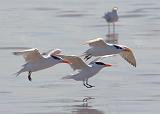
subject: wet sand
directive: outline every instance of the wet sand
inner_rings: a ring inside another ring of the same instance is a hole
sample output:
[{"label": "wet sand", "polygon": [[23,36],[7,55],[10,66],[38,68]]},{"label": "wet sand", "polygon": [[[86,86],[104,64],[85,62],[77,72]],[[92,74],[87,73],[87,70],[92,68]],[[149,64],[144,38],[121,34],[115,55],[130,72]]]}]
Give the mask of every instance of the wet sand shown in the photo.
[{"label": "wet sand", "polygon": [[[37,0],[16,0],[14,1],[7,0],[3,1],[0,1],[0,53],[0,67],[1,71],[0,76],[0,113],[3,114],[159,114],[160,96],[160,52],[160,43],[160,14],[158,13],[160,10],[160,3],[158,0],[146,1],[145,0],[127,1],[122,0],[118,1],[107,0],[77,1],[71,0],[67,1],[63,0]],[[84,41],[92,39],[97,37],[105,37],[107,42],[116,43],[126,45],[132,49],[135,54],[137,61],[137,67],[135,68],[130,65],[118,55],[116,56],[103,59],[103,62],[115,65],[111,68],[104,69],[95,76],[89,80],[90,84],[95,85],[95,88],[88,89],[83,86],[81,82],[77,82],[73,80],[62,80],[61,78],[73,72],[71,68],[68,65],[60,64],[56,66],[39,72],[33,73],[33,82],[28,82],[26,72],[17,77],[12,74],[18,71],[24,62],[23,58],[12,55],[12,51],[26,49],[32,47],[37,48],[43,52],[56,48],[62,49],[64,54],[72,54],[79,55],[89,47],[86,45],[81,45]],[[113,6],[117,6],[120,18],[116,25],[116,34],[108,35],[107,24],[103,18],[104,12],[110,10]]]}]

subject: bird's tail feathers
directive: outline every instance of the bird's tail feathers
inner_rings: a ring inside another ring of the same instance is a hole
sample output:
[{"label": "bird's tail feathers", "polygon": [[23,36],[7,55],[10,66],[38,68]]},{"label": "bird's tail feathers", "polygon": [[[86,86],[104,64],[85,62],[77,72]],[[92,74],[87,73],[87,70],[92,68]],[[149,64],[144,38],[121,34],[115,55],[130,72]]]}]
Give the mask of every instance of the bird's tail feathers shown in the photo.
[{"label": "bird's tail feathers", "polygon": [[16,73],[11,74],[15,76],[17,76],[15,77],[19,76],[20,72],[16,72]]},{"label": "bird's tail feathers", "polygon": [[22,55],[24,53],[20,52],[12,52],[14,56],[15,55]]},{"label": "bird's tail feathers", "polygon": [[13,74],[14,75],[17,77],[18,76],[23,72],[23,69],[21,69],[21,70]]}]

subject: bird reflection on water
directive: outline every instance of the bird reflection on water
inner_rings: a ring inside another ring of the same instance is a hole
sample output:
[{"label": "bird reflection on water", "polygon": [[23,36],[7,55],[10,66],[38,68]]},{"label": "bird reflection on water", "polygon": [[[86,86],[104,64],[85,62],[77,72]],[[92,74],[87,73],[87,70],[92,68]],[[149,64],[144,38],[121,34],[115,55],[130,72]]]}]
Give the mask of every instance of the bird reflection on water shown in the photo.
[{"label": "bird reflection on water", "polygon": [[114,44],[118,44],[118,33],[116,34],[112,33],[114,34],[106,34],[106,39],[104,40],[108,43]]},{"label": "bird reflection on water", "polygon": [[72,113],[74,114],[105,114],[101,111],[96,109],[88,108],[81,108],[77,109],[77,110]]}]

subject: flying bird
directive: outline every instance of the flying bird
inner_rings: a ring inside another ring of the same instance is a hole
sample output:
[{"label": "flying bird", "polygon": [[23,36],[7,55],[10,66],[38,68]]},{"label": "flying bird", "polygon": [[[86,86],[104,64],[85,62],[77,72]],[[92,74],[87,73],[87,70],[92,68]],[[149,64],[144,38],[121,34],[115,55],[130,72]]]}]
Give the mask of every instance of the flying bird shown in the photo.
[{"label": "flying bird", "polygon": [[117,22],[119,18],[118,15],[117,10],[119,9],[117,7],[113,7],[112,11],[110,12],[104,13],[106,14],[102,17],[107,21],[108,25],[108,32],[110,35],[110,25],[112,22],[113,26],[113,33],[115,33],[115,22]]},{"label": "flying bird", "polygon": [[88,83],[88,79],[92,77],[98,73],[102,68],[106,67],[110,67],[113,65],[103,63],[101,62],[91,62],[89,65],[84,62],[80,57],[73,55],[65,56],[67,55],[59,55],[63,58],[69,61],[72,64],[70,64],[73,69],[73,70],[77,70],[78,72],[79,73],[69,75],[62,78],[65,79],[73,79],[77,81],[83,81],[83,85],[88,88],[89,88],[96,87],[89,84]]},{"label": "flying bird", "polygon": [[104,38],[95,38],[97,39],[90,40],[85,42],[85,44],[87,44],[92,48],[90,48],[84,52],[85,53],[81,56],[85,56],[84,59],[87,60],[89,59],[93,56],[97,57],[98,56],[104,57],[109,55],[113,55],[117,54],[121,55],[122,59],[123,57],[127,62],[136,67],[136,60],[133,53],[131,49],[126,46],[122,45],[112,44],[107,43],[102,39]]},{"label": "flying bird", "polygon": [[66,63],[70,64],[70,62],[66,60],[65,60],[60,57],[55,56],[56,51],[54,51],[54,50],[49,53],[47,53],[49,54],[45,56],[41,54],[40,54],[39,50],[35,48],[30,49],[16,52],[13,52],[14,55],[22,55],[24,58],[26,62],[24,65],[22,65],[23,68],[16,73],[17,76],[23,72],[28,72],[28,78],[30,82],[32,80],[31,76],[32,72],[38,71],[44,69],[51,67],[59,63]]}]

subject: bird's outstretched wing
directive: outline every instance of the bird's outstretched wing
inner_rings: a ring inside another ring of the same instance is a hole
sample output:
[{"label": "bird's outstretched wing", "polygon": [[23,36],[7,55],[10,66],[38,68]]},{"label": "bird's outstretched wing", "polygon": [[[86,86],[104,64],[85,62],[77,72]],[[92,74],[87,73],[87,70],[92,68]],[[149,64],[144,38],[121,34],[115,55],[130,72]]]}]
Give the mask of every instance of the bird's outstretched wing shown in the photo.
[{"label": "bird's outstretched wing", "polygon": [[84,44],[89,44],[90,47],[97,47],[102,48],[107,46],[107,42],[106,44],[104,40],[103,39],[103,38],[95,38],[97,39],[90,40],[85,42]]},{"label": "bird's outstretched wing", "polygon": [[42,55],[49,55],[49,56],[53,55],[54,56],[61,53],[62,52],[61,49],[52,49],[48,51],[42,53]]},{"label": "bird's outstretched wing", "polygon": [[96,58],[89,63],[89,65],[90,65],[102,59],[102,57],[98,57]]},{"label": "bird's outstretched wing", "polygon": [[136,60],[132,51],[132,50],[126,47],[127,51],[123,51],[120,53],[121,57],[125,59],[127,62],[136,67]]},{"label": "bird's outstretched wing", "polygon": [[30,61],[34,61],[42,58],[44,57],[40,54],[38,49],[34,48],[26,50],[15,52],[12,53],[15,55],[23,55],[23,56],[25,60],[25,61],[29,62]]},{"label": "bird's outstretched wing", "polygon": [[54,56],[60,54],[62,51],[59,49],[53,49],[55,50],[50,50],[52,51],[48,52],[48,55],[53,55]]},{"label": "bird's outstretched wing", "polygon": [[92,61],[89,63],[89,65],[101,60],[103,60],[105,58],[115,56],[115,54],[111,55],[100,56],[96,58]]},{"label": "bird's outstretched wing", "polygon": [[72,66],[70,67],[74,69],[72,70],[80,70],[86,67],[88,67],[88,66],[80,57],[73,55],[56,55],[59,56],[64,59],[69,61],[70,62],[71,62],[70,66]]}]

